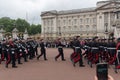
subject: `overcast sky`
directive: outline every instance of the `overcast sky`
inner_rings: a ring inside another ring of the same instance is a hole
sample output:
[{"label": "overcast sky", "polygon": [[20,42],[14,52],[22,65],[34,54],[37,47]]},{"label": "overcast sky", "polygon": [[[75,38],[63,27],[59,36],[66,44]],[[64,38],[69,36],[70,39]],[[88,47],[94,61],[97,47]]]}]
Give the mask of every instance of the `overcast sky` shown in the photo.
[{"label": "overcast sky", "polygon": [[103,1],[101,0],[0,0],[0,18],[3,17],[9,17],[13,19],[21,18],[23,19],[27,19],[29,23],[40,24],[40,15],[42,11],[57,10],[64,10],[77,9],[90,7],[94,7],[96,6],[96,2],[99,1]]}]

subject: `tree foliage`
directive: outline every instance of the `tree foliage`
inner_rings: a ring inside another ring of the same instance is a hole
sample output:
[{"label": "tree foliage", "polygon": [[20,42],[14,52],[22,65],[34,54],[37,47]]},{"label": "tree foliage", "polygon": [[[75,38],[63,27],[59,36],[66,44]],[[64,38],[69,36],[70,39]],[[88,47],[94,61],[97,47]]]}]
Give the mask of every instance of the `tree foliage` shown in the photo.
[{"label": "tree foliage", "polygon": [[13,29],[16,28],[20,31],[18,32],[24,32],[26,28],[28,31],[29,35],[34,35],[40,33],[41,33],[41,25],[40,24],[36,25],[35,24],[29,25],[31,24],[26,21],[26,20],[18,18],[19,19],[13,20],[15,19],[11,19],[8,17],[2,17],[4,18],[0,18],[0,28],[2,28],[7,32],[12,32]]},{"label": "tree foliage", "polygon": [[41,25],[36,25],[32,24],[28,30],[29,34],[32,35],[36,34],[41,33]]}]

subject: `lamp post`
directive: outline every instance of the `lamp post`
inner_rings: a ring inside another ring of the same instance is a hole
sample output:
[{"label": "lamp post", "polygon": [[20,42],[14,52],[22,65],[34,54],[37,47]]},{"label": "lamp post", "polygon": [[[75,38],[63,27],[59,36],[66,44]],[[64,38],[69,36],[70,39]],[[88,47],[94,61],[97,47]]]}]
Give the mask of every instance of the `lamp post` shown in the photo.
[{"label": "lamp post", "polygon": [[43,35],[45,39],[45,27],[44,30]]},{"label": "lamp post", "polygon": [[108,38],[108,23],[105,23],[105,34],[106,34],[105,38]]},{"label": "lamp post", "polygon": [[59,31],[58,29],[58,35],[61,36],[61,29],[62,28],[58,27]]}]

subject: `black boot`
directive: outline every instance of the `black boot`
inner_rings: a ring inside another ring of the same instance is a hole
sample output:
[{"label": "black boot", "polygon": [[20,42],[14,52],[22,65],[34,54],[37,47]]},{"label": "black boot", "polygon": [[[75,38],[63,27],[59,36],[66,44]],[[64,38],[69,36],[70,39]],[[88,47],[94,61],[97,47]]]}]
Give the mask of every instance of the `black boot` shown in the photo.
[{"label": "black boot", "polygon": [[12,68],[17,68],[17,66],[12,66]]}]

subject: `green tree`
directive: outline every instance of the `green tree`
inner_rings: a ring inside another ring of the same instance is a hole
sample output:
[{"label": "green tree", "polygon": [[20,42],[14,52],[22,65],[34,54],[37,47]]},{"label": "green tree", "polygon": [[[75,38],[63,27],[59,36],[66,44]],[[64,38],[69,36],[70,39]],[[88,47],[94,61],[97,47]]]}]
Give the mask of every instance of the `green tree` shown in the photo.
[{"label": "green tree", "polygon": [[40,33],[41,33],[41,25],[40,24],[36,25],[34,24],[30,25],[26,20],[18,18],[17,20],[11,19],[8,17],[2,17],[4,18],[0,18],[0,28],[2,28],[7,32],[12,32],[12,30],[16,27],[17,28],[19,32],[24,32],[26,28],[28,31],[29,35],[34,35]]},{"label": "green tree", "polygon": [[24,32],[27,27],[27,30],[30,26],[30,24],[26,21],[23,19],[18,18],[15,23],[16,24],[16,28],[21,32]]},{"label": "green tree", "polygon": [[41,33],[41,25],[39,24],[40,25],[36,25],[32,24],[28,30],[28,32],[30,35],[34,35],[40,33]]},{"label": "green tree", "polygon": [[8,17],[4,17],[0,19],[0,24],[2,27],[0,28],[2,28],[7,32],[11,32],[13,30],[14,26],[13,25],[15,21],[16,20],[13,20]]}]

